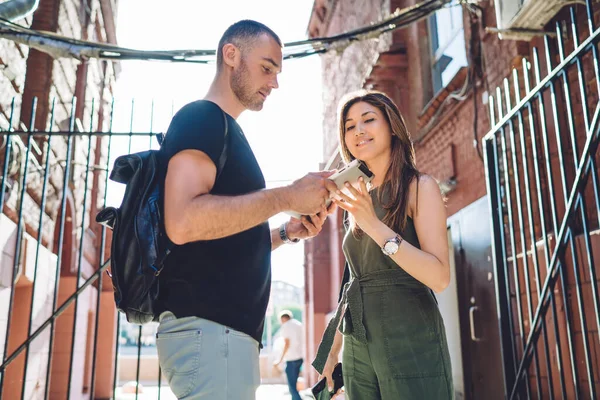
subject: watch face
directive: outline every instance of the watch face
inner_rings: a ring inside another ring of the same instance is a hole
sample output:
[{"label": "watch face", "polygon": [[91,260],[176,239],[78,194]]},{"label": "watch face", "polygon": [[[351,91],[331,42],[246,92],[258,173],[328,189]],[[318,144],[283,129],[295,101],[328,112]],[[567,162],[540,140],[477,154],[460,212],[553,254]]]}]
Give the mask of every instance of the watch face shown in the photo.
[{"label": "watch face", "polygon": [[384,246],[384,250],[388,255],[392,255],[396,253],[398,250],[399,246],[397,242],[393,241],[388,241]]}]

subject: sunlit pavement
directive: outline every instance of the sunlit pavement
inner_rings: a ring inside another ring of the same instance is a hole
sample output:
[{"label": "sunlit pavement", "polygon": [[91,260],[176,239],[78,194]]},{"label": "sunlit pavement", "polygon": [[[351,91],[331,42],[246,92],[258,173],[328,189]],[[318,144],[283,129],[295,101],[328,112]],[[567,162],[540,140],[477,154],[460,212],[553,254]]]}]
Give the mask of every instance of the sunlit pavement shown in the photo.
[{"label": "sunlit pavement", "polygon": [[[288,389],[286,385],[272,384],[267,385],[261,385],[257,391],[256,400],[291,400]],[[138,393],[137,400],[159,400],[159,391],[157,386],[142,386],[141,393]],[[123,388],[117,388],[116,396],[116,400],[136,400],[136,393],[124,393]],[[160,400],[177,400],[176,398],[168,387],[162,387],[160,391]],[[303,397],[306,399],[310,399],[312,397]]]}]

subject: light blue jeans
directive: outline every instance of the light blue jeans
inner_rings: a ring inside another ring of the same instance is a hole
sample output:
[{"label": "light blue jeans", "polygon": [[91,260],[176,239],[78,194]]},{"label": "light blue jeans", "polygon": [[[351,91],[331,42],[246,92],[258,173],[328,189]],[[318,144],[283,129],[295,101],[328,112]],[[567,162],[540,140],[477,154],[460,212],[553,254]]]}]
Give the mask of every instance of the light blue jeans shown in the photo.
[{"label": "light blue jeans", "polygon": [[195,400],[254,400],[256,391],[260,383],[259,362],[259,343],[248,335],[211,321],[195,317],[176,318],[172,312],[165,312],[161,314],[156,337],[156,343],[161,369],[167,380],[172,391],[178,399]]}]

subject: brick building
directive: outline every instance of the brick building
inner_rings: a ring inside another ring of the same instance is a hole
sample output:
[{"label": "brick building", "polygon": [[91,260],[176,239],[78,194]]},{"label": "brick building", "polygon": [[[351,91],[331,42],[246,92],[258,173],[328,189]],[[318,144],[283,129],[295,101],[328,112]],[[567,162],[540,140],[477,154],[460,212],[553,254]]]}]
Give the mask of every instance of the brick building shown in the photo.
[{"label": "brick building", "polygon": [[[385,92],[393,98],[405,118],[415,146],[418,169],[438,179],[442,191],[447,197],[448,227],[452,280],[450,287],[438,297],[449,340],[457,398],[505,398],[505,381],[511,382],[512,362],[517,366],[529,329],[529,311],[517,312],[532,295],[534,311],[546,274],[534,275],[533,251],[542,255],[542,244],[545,239],[556,245],[557,225],[541,238],[540,227],[552,219],[549,211],[529,210],[534,227],[533,243],[526,247],[519,236],[507,247],[504,261],[515,265],[519,279],[511,271],[508,302],[513,320],[505,331],[498,291],[503,277],[494,263],[493,224],[484,161],[482,139],[530,90],[523,85],[524,75],[530,76],[531,91],[537,85],[534,47],[539,50],[541,80],[591,35],[585,7],[561,8],[565,1],[530,1],[527,10],[506,0],[476,2],[478,7],[456,6],[445,8],[418,22],[379,37],[349,44],[344,50],[323,55],[324,143],[323,165],[337,158],[337,106],[342,95],[363,88],[371,88]],[[555,85],[550,81],[536,99],[535,110],[529,109],[535,141],[546,136],[566,141],[570,131],[581,145],[562,150],[552,141],[546,154],[540,149],[535,161],[548,162],[538,188],[543,191],[558,184],[560,167],[564,166],[569,183],[575,178],[572,156],[578,157],[586,138],[587,115],[593,111],[598,99],[598,77],[590,54],[582,59],[580,72],[574,67],[566,71]],[[596,352],[578,367],[590,342],[597,344],[597,328],[583,328],[569,317],[568,309],[578,316],[576,285],[571,269],[588,268],[584,262],[569,261],[570,255],[562,261],[567,272],[565,288],[555,286],[556,318],[545,315],[546,324],[559,322],[560,342],[551,331],[546,339],[549,349],[562,343],[562,353],[573,343],[570,371],[580,367],[579,377],[562,377],[560,355],[545,350],[541,340],[535,345],[539,354],[540,370],[529,369],[529,384],[545,398],[551,398],[547,386],[561,387],[558,376],[565,381],[567,397],[574,395],[572,386],[592,387],[599,384],[594,374],[592,384],[583,371],[599,371],[600,363]],[[308,242],[305,246],[307,338],[307,359],[312,360],[329,316],[336,306],[344,264],[341,242],[344,234],[339,213],[328,220],[322,234]],[[310,37],[326,37],[371,24],[388,16],[396,10],[417,5],[416,0],[315,0],[308,28]],[[499,206],[504,211],[500,230],[510,237],[511,211],[517,219],[517,194],[508,186]],[[517,178],[533,181],[533,168],[508,160],[509,172],[501,183]],[[597,236],[582,234],[581,221],[576,220],[574,252],[583,256],[585,237],[589,237],[593,253],[598,251]],[[589,231],[598,230],[597,207],[590,184],[583,195],[588,205]],[[558,188],[556,204],[559,216],[564,215],[568,188]],[[504,78],[513,78],[513,68],[519,76],[520,93],[514,89],[512,80],[506,82],[506,96]],[[589,282],[584,290],[587,310],[594,305]],[[508,123],[517,130],[519,126],[515,117],[504,122],[503,128],[508,136]],[[567,340],[564,326],[573,326],[573,340]],[[547,57],[543,54],[546,44],[541,30],[549,32]],[[510,356],[507,344],[516,342],[517,354]],[[307,371],[308,382],[315,382],[316,374],[312,368]],[[538,31],[525,35],[514,28],[527,28]],[[500,37],[494,28],[513,28]],[[564,55],[559,46],[559,33],[564,34]],[[598,9],[588,1],[590,9],[598,21]],[[532,202],[548,200],[545,194],[540,200],[534,190]],[[579,344],[586,329],[590,341]],[[526,233],[532,223],[520,221]],[[582,36],[576,44],[574,29]],[[522,158],[532,164],[534,155]],[[598,319],[591,311],[589,322]],[[562,162],[561,153],[572,162]]]},{"label": "brick building", "polygon": [[[79,270],[79,286],[97,270],[100,260],[101,229],[91,220],[103,205],[105,173],[89,166],[106,164],[107,155],[105,138],[75,134],[84,131],[102,131],[106,129],[115,82],[119,71],[119,63],[94,60],[80,61],[68,58],[55,59],[49,55],[5,39],[0,39],[0,157],[3,196],[0,205],[0,353],[6,358],[54,313],[52,312],[76,291]],[[74,304],[55,320],[53,339],[48,328],[32,342],[27,355],[23,351],[5,370],[0,397],[9,399],[24,398],[44,398],[46,390],[49,398],[66,398],[70,388],[70,398],[110,398],[115,364],[114,356],[116,316],[111,285],[107,277],[100,294],[97,284],[90,286],[77,297],[77,320],[73,344]],[[21,25],[73,38],[108,43],[116,43],[115,25],[117,0],[41,0],[32,15],[13,21]],[[96,376],[92,380],[92,348],[97,314],[98,322]],[[41,133],[50,131],[59,132],[72,131],[74,135],[56,135],[51,138]],[[34,122],[30,121],[34,97],[37,101]],[[25,357],[27,357],[27,374],[24,380]],[[24,132],[41,132],[30,136]],[[7,135],[9,130],[20,134]],[[48,164],[48,175],[43,171]],[[65,215],[60,214],[64,204]]]}]

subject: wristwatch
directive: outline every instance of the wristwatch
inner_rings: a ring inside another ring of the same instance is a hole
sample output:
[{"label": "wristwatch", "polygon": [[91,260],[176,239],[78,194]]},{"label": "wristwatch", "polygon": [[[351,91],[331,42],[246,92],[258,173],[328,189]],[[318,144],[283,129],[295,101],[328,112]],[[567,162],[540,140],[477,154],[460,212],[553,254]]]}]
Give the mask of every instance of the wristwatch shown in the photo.
[{"label": "wristwatch", "polygon": [[298,238],[294,239],[290,239],[287,234],[286,227],[287,229],[287,222],[281,225],[279,229],[279,233],[280,237],[283,242],[283,243],[288,244],[298,243],[300,239]]},{"label": "wristwatch", "polygon": [[389,256],[396,254],[403,240],[399,235],[396,235],[396,236],[390,239],[386,240],[384,244],[381,249],[383,253]]}]

